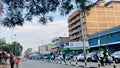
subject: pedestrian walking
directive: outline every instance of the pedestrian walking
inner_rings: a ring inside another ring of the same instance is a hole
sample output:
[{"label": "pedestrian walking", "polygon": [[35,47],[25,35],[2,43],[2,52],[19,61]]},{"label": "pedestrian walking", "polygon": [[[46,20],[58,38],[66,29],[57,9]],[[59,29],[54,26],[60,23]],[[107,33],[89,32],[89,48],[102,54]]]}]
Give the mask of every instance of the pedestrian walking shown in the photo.
[{"label": "pedestrian walking", "polygon": [[10,62],[11,68],[14,68],[14,55],[12,53],[10,56]]},{"label": "pedestrian walking", "polygon": [[62,57],[63,57],[63,61],[66,63],[65,58],[65,52],[63,52]]},{"label": "pedestrian walking", "polygon": [[106,49],[104,52],[105,63],[107,66],[107,64],[111,65],[110,61],[108,59],[110,55],[109,54],[108,50]]},{"label": "pedestrian walking", "polygon": [[104,67],[104,53],[103,55],[104,51],[101,47],[99,53],[99,59],[102,67],[103,65]]},{"label": "pedestrian walking", "polygon": [[14,63],[16,66],[16,68],[19,68],[19,64],[20,60],[19,58],[16,58],[14,62]]}]

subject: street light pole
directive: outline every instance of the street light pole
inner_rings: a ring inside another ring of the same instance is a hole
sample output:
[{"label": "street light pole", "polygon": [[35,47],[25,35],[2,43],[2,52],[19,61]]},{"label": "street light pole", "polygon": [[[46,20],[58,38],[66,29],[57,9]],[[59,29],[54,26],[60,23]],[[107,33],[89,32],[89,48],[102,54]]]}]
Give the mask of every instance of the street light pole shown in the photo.
[{"label": "street light pole", "polygon": [[[16,42],[16,34],[14,34],[14,42]],[[14,46],[15,54],[16,56],[16,46]]]},{"label": "street light pole", "polygon": [[16,38],[17,34],[14,34],[14,41],[16,41]]}]

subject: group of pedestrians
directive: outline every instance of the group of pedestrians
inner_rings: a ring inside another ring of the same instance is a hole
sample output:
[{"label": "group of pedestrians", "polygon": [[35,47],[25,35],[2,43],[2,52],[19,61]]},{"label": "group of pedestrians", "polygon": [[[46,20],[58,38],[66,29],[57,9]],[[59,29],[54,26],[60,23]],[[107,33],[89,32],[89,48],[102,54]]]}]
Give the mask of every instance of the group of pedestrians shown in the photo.
[{"label": "group of pedestrians", "polygon": [[98,52],[98,61],[100,61],[102,67],[103,66],[108,64],[111,65],[111,63],[109,59],[110,55],[109,51],[107,49],[103,50],[102,47]]},{"label": "group of pedestrians", "polygon": [[19,68],[19,66],[20,58],[17,57],[12,54],[10,56],[10,64],[11,68],[15,68],[13,67]]},{"label": "group of pedestrians", "polygon": [[20,61],[20,57],[19,59],[18,57],[13,55],[13,54],[8,53],[4,51],[0,51],[0,64],[10,65],[11,68],[15,68],[14,67],[18,68],[20,66],[18,66]]},{"label": "group of pedestrians", "polygon": [[[66,57],[65,52],[61,52],[60,55],[54,55],[52,52],[48,57],[48,62],[53,61],[56,59],[58,60],[59,59],[61,61],[65,62],[66,64],[65,55]],[[60,56],[59,58],[57,57]]]}]

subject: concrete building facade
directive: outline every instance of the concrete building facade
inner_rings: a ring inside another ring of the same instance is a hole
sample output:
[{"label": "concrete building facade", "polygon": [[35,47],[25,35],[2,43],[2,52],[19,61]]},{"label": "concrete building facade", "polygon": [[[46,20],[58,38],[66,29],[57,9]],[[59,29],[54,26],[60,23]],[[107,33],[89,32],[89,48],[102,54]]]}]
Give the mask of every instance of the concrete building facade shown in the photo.
[{"label": "concrete building facade", "polygon": [[45,45],[39,46],[38,48],[38,52],[43,53],[47,52],[45,51],[50,51],[52,47],[52,45],[51,44],[47,44]]},{"label": "concrete building facade", "polygon": [[57,38],[53,38],[51,42],[52,45],[55,46],[61,46],[61,44],[68,42],[69,42],[69,37],[55,37]]},{"label": "concrete building facade", "polygon": [[[107,3],[106,4],[104,0],[99,0],[95,6],[90,10],[88,16],[86,13],[86,15],[82,17],[83,21],[82,26],[83,24],[83,29],[85,36],[86,39],[88,39],[88,36],[91,34],[107,29],[115,26],[120,25],[120,1],[116,0],[112,0]],[[75,41],[81,41],[82,37],[82,30],[80,22],[81,18],[80,17],[80,12],[77,10],[71,14],[68,19],[69,34],[70,40],[70,41],[74,42]]]},{"label": "concrete building facade", "polygon": [[0,1],[0,16],[2,11],[2,5]]}]

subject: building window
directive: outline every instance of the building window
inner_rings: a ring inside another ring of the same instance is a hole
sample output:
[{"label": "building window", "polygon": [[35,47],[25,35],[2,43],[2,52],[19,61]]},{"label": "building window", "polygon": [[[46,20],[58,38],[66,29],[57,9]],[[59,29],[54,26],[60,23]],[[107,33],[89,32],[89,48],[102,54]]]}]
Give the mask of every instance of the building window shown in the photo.
[{"label": "building window", "polygon": [[112,34],[110,34],[105,37],[109,38],[112,38]]},{"label": "building window", "polygon": [[118,32],[119,37],[120,36],[120,32]]}]

